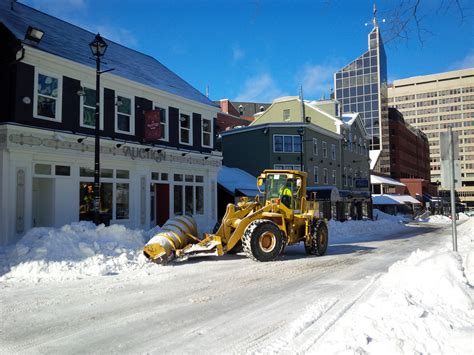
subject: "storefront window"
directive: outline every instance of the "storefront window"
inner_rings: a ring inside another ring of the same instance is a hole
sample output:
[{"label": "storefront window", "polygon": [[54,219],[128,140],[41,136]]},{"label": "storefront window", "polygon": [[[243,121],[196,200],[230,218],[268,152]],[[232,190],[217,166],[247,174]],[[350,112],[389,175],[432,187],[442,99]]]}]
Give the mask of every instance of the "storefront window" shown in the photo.
[{"label": "storefront window", "polygon": [[81,167],[80,170],[80,176],[83,177],[94,177],[94,171],[93,169]]},{"label": "storefront window", "polygon": [[117,212],[116,219],[128,219],[129,217],[129,184],[127,183],[117,183],[116,186],[116,210]]},{"label": "storefront window", "polygon": [[183,212],[182,206],[183,204],[183,195],[182,186],[174,186],[174,214],[177,215],[182,214]]},{"label": "storefront window", "polygon": [[56,165],[55,168],[55,174],[59,176],[70,176],[70,167],[68,166]]},{"label": "storefront window", "polygon": [[195,187],[196,205],[196,214],[201,215],[205,214],[204,213],[204,191],[203,186],[197,186]]},{"label": "storefront window", "polygon": [[185,196],[186,206],[185,204],[186,209],[185,210],[186,214],[193,215],[193,186],[185,186]]},{"label": "storefront window", "polygon": [[113,169],[100,169],[100,174],[102,178],[113,178]]},{"label": "storefront window", "polygon": [[[93,211],[94,189],[94,184],[91,182],[80,182],[80,213],[79,220],[93,220]],[[100,191],[101,193],[100,208],[101,220],[107,219],[109,220],[113,218],[112,200],[113,194],[113,183],[102,183]]]},{"label": "storefront window", "polygon": [[130,175],[128,170],[118,170],[117,169],[116,174],[117,179],[129,179],[129,175]]}]

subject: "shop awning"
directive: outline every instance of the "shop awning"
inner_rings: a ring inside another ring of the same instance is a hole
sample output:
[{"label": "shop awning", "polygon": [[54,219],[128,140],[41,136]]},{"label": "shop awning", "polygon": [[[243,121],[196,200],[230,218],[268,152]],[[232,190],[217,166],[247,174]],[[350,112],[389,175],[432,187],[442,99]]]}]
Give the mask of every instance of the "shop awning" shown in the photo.
[{"label": "shop awning", "polygon": [[260,194],[257,188],[253,189],[249,189],[237,188],[235,191],[235,196],[241,196],[254,197]]},{"label": "shop awning", "polygon": [[414,198],[409,195],[396,195],[392,194],[374,195],[373,193],[372,197],[373,205],[393,205],[414,204],[421,204],[419,203],[421,202]]},{"label": "shop awning", "polygon": [[245,171],[237,168],[230,168],[223,165],[219,171],[217,178],[217,181],[220,186],[226,190],[231,194],[235,196],[246,196],[253,197],[257,195],[258,191],[256,183],[258,179]]},{"label": "shop awning", "polygon": [[354,199],[366,199],[370,198],[370,192],[366,191],[361,191],[343,190],[339,190],[339,195],[340,193],[341,198]]},{"label": "shop awning", "polygon": [[376,175],[372,175],[370,176],[371,184],[395,185],[393,186],[406,186],[406,185],[394,179],[387,177],[380,176]]},{"label": "shop awning", "polygon": [[340,200],[339,190],[334,186],[309,186],[311,187],[307,187],[307,191],[308,197],[312,192],[316,192],[316,200],[319,201],[330,201],[335,202]]}]

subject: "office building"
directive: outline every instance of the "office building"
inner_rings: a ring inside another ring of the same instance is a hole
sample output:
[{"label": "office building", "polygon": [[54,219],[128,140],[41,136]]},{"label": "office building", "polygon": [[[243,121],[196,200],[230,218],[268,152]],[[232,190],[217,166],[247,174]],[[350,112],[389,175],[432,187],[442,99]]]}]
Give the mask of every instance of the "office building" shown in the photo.
[{"label": "office building", "polygon": [[440,160],[440,132],[447,131],[449,126],[453,126],[453,131],[459,134],[459,139],[462,187],[457,191],[460,201],[470,207],[474,207],[474,68],[396,80],[388,87],[389,104],[403,113],[406,122],[422,130],[429,139],[430,155],[431,181],[435,183],[441,183]]}]

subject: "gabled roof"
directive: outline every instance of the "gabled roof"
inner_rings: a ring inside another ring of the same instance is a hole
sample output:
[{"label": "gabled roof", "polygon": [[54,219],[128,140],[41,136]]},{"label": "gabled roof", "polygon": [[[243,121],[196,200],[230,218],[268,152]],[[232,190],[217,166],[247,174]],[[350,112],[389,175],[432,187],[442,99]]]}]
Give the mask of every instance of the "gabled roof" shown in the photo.
[{"label": "gabled roof", "polygon": [[[29,25],[45,32],[40,44],[34,47],[40,50],[90,67],[95,68],[95,61],[90,59],[91,55],[89,44],[94,38],[96,34],[17,2],[13,2],[13,11],[10,6],[11,1],[0,0],[0,20],[13,34],[17,38],[22,41]],[[179,96],[214,107],[218,106],[205,96],[154,58],[116,43],[109,39],[105,39],[109,46],[104,58],[108,65],[104,69],[111,68],[115,69],[112,74],[135,82]]]}]

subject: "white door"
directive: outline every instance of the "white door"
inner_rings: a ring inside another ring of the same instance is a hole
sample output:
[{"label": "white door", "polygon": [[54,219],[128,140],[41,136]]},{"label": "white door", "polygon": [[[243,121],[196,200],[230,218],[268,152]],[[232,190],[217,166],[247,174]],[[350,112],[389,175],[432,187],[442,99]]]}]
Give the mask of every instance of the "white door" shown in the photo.
[{"label": "white door", "polygon": [[54,179],[48,178],[33,178],[33,198],[32,205],[33,227],[46,227],[53,226],[54,222]]}]

